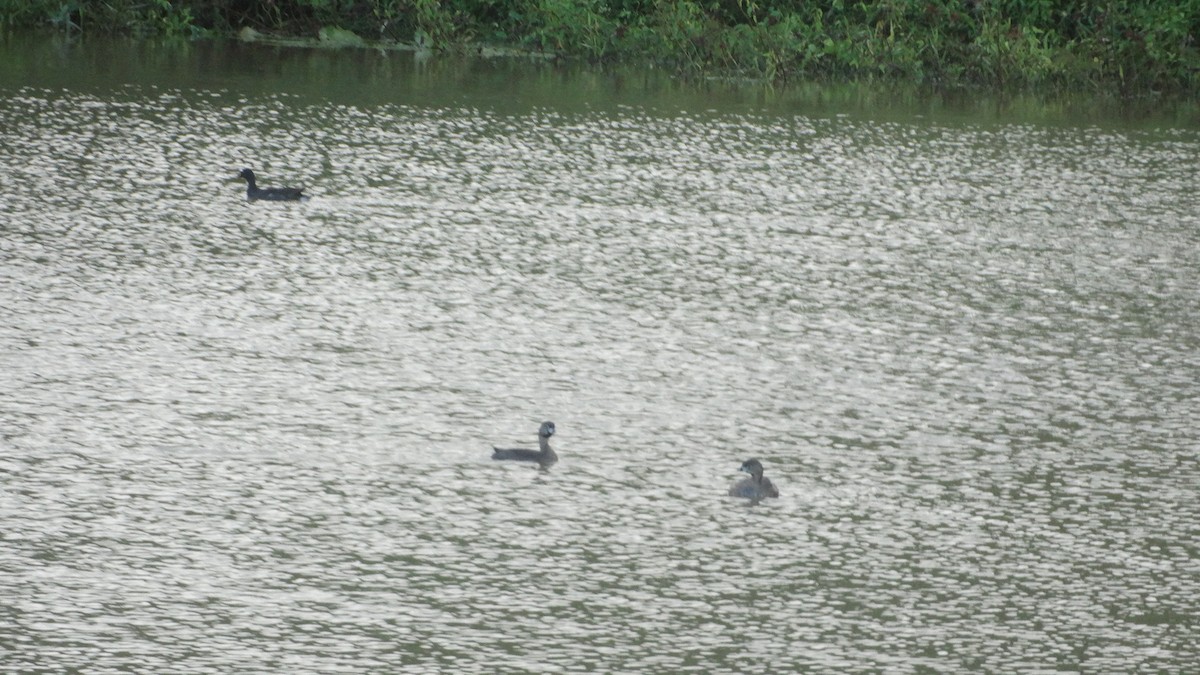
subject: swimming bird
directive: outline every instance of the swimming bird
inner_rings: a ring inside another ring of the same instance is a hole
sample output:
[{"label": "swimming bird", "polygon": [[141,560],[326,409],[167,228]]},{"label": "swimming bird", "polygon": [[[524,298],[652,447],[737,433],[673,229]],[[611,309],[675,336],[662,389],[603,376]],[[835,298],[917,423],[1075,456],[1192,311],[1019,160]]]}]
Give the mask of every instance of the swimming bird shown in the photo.
[{"label": "swimming bird", "polygon": [[246,181],[248,185],[247,190],[247,200],[252,201],[259,200],[282,201],[295,201],[307,199],[302,193],[302,188],[258,188],[256,184],[256,178],[254,173],[251,169],[247,168],[241,171],[238,177]]},{"label": "swimming bird", "polygon": [[503,449],[494,447],[492,458],[496,460],[508,460],[532,462],[538,463],[541,468],[545,469],[557,462],[557,456],[549,444],[549,439],[555,432],[555,424],[549,420],[541,424],[538,432],[539,444],[539,450],[523,449]]},{"label": "swimming bird", "polygon": [[750,476],[741,480],[731,487],[728,495],[735,497],[749,498],[756,503],[765,498],[779,498],[779,492],[769,479],[763,477],[763,466],[758,459],[751,458],[743,462],[739,470],[750,474]]}]

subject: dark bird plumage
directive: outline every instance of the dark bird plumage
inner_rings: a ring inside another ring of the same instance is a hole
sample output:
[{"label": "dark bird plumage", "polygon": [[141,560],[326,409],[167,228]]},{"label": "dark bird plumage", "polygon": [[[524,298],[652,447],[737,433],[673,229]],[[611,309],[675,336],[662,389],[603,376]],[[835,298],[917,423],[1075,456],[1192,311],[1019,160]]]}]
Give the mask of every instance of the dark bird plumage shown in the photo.
[{"label": "dark bird plumage", "polygon": [[251,169],[247,168],[241,171],[238,177],[247,182],[247,200],[252,201],[260,200],[279,201],[296,201],[307,199],[302,193],[302,188],[258,188],[256,184],[256,178],[254,173]]}]

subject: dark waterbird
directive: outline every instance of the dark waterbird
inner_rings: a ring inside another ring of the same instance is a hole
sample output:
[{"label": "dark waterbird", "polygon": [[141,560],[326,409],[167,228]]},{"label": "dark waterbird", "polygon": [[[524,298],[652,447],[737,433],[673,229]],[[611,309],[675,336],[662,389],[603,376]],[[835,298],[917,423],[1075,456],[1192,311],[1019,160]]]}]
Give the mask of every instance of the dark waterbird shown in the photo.
[{"label": "dark waterbird", "polygon": [[549,439],[555,432],[555,423],[547,421],[542,423],[538,431],[539,445],[539,450],[523,449],[508,449],[494,448],[492,458],[496,460],[507,460],[535,462],[542,468],[547,468],[557,461],[557,456],[549,444]]},{"label": "dark waterbird", "polygon": [[259,200],[282,201],[296,201],[307,199],[302,193],[302,188],[258,188],[256,184],[256,178],[254,173],[251,169],[247,168],[241,171],[238,177],[246,181],[248,185],[247,190],[247,200],[252,201]]},{"label": "dark waterbird", "polygon": [[744,461],[739,470],[750,474],[750,476],[743,479],[731,487],[729,495],[733,497],[750,498],[754,503],[766,498],[779,498],[779,493],[777,489],[768,478],[764,477],[762,463],[757,459],[752,458]]}]

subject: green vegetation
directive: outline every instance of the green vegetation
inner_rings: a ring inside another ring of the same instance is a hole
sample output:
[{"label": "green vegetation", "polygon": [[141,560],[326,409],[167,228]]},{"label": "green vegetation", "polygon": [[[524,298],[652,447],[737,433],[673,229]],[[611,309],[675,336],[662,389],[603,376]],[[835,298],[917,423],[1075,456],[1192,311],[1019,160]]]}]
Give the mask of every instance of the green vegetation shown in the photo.
[{"label": "green vegetation", "polygon": [[64,30],[176,35],[190,37],[231,34],[245,27],[284,35],[314,35],[323,27],[336,27],[371,40],[398,41],[449,50],[469,50],[482,44],[505,45],[598,62],[646,60],[684,72],[739,74],[770,79],[807,78],[894,79],[944,85],[1036,86],[1073,89],[1118,87],[1132,93],[1161,89],[1193,95],[1200,91],[1200,0],[778,0],[268,0],[0,0],[0,29],[50,24]]}]

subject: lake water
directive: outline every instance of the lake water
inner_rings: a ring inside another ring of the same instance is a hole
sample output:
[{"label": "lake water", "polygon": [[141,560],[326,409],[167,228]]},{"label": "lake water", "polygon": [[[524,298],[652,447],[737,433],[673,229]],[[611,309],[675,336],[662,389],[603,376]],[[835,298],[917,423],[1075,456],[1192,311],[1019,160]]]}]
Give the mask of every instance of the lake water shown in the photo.
[{"label": "lake water", "polygon": [[[4,671],[195,673],[262,672],[1186,672],[1200,665],[1200,171],[1200,128],[1188,112],[1127,115],[1084,101],[1065,104],[933,98],[852,89],[681,83],[662,73],[605,73],[517,61],[422,60],[406,53],[7,38],[0,46],[0,659]],[[559,463],[548,471],[489,460],[492,444],[534,446],[540,421],[556,421]],[[744,458],[759,457],[783,496],[754,507],[725,496]],[[264,185],[304,185],[310,202],[248,203],[236,172],[249,165]]]}]

